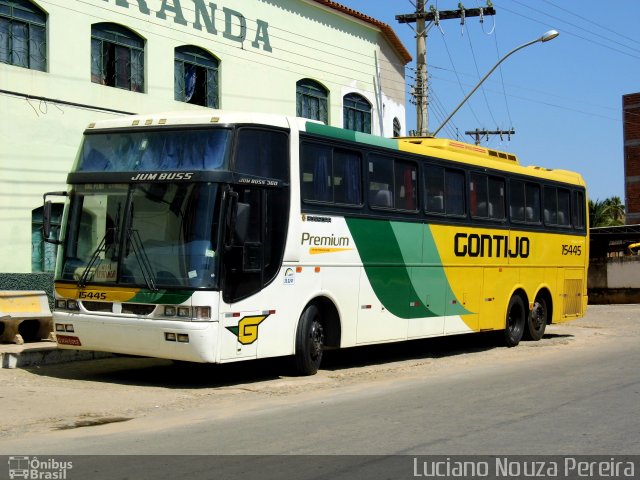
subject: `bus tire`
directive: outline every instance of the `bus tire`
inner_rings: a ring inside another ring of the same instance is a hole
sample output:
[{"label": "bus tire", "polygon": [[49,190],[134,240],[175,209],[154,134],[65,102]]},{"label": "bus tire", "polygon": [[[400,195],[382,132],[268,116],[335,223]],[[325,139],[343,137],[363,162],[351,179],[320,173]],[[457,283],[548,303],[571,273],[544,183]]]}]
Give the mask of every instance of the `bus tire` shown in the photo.
[{"label": "bus tire", "polygon": [[322,359],[324,347],[324,329],[322,323],[319,309],[314,305],[308,305],[302,314],[298,325],[296,337],[296,345],[294,358],[296,371],[301,375],[314,375],[318,370]]},{"label": "bus tire", "polygon": [[535,300],[532,308],[527,319],[527,327],[525,330],[525,338],[535,341],[539,341],[543,337],[548,320],[548,308],[546,299],[542,296],[538,296]]},{"label": "bus tire", "polygon": [[508,305],[506,316],[506,327],[504,331],[504,338],[505,342],[508,347],[514,347],[518,345],[523,336],[527,320],[525,305],[520,295],[515,294],[511,298]]}]

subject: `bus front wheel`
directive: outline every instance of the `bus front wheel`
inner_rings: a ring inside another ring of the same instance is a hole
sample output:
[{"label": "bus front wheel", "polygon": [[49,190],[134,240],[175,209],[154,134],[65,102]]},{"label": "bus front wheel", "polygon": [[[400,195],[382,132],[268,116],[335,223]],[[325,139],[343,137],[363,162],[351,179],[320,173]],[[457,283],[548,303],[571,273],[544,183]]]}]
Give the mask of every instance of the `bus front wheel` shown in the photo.
[{"label": "bus front wheel", "polygon": [[295,366],[298,373],[302,375],[314,375],[318,370],[322,359],[324,347],[324,330],[321,322],[320,311],[315,305],[308,305],[302,314],[299,321],[296,338],[295,361]]},{"label": "bus front wheel", "polygon": [[508,305],[506,317],[506,327],[504,333],[505,344],[509,347],[514,347],[518,345],[523,336],[527,320],[527,316],[524,303],[521,297],[517,294],[512,296]]}]

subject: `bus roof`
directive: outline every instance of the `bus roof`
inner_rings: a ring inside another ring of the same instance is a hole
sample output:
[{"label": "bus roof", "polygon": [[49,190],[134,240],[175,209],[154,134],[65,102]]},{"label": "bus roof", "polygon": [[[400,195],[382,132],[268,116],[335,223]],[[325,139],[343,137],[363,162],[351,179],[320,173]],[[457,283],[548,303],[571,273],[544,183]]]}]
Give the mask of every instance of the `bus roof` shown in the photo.
[{"label": "bus roof", "polygon": [[248,124],[268,125],[281,128],[294,129],[328,137],[376,146],[488,168],[578,185],[585,186],[585,182],[580,174],[570,171],[533,166],[522,166],[516,155],[455,140],[429,137],[406,137],[388,138],[325,125],[320,122],[302,118],[290,117],[284,115],[220,110],[208,110],[204,111],[183,111],[143,114],[104,120],[89,124],[87,131],[111,129],[168,126],[182,126]]}]

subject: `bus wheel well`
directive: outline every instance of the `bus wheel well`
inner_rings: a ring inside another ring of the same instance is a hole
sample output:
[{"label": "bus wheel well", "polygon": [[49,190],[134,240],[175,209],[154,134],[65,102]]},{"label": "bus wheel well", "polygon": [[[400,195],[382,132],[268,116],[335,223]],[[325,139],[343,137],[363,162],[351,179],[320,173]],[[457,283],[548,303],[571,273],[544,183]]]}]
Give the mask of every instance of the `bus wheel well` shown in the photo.
[{"label": "bus wheel well", "polygon": [[541,297],[545,300],[548,312],[547,324],[551,324],[553,316],[553,306],[552,297],[550,292],[545,286],[537,293],[536,298]]},{"label": "bus wheel well", "polygon": [[519,295],[522,300],[525,306],[525,308],[528,313],[529,307],[529,303],[528,296],[525,291],[521,288],[517,288],[513,293],[512,296],[515,295]]},{"label": "bus wheel well", "polygon": [[321,322],[323,327],[325,339],[325,346],[332,348],[339,348],[341,339],[341,327],[339,315],[337,309],[332,301],[325,297],[317,297],[309,303],[316,306],[320,312]]}]

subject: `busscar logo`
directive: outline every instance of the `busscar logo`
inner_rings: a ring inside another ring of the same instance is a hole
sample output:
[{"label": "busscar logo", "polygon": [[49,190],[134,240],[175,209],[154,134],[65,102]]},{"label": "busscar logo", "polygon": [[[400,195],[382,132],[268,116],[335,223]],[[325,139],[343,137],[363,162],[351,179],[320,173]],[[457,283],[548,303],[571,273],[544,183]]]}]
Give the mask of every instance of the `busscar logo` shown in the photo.
[{"label": "busscar logo", "polygon": [[8,460],[9,476],[10,479],[24,478],[25,479],[52,480],[63,480],[67,479],[67,471],[73,468],[72,462],[68,461],[60,461],[52,458],[42,459],[38,459],[38,457],[20,456],[10,456]]}]

